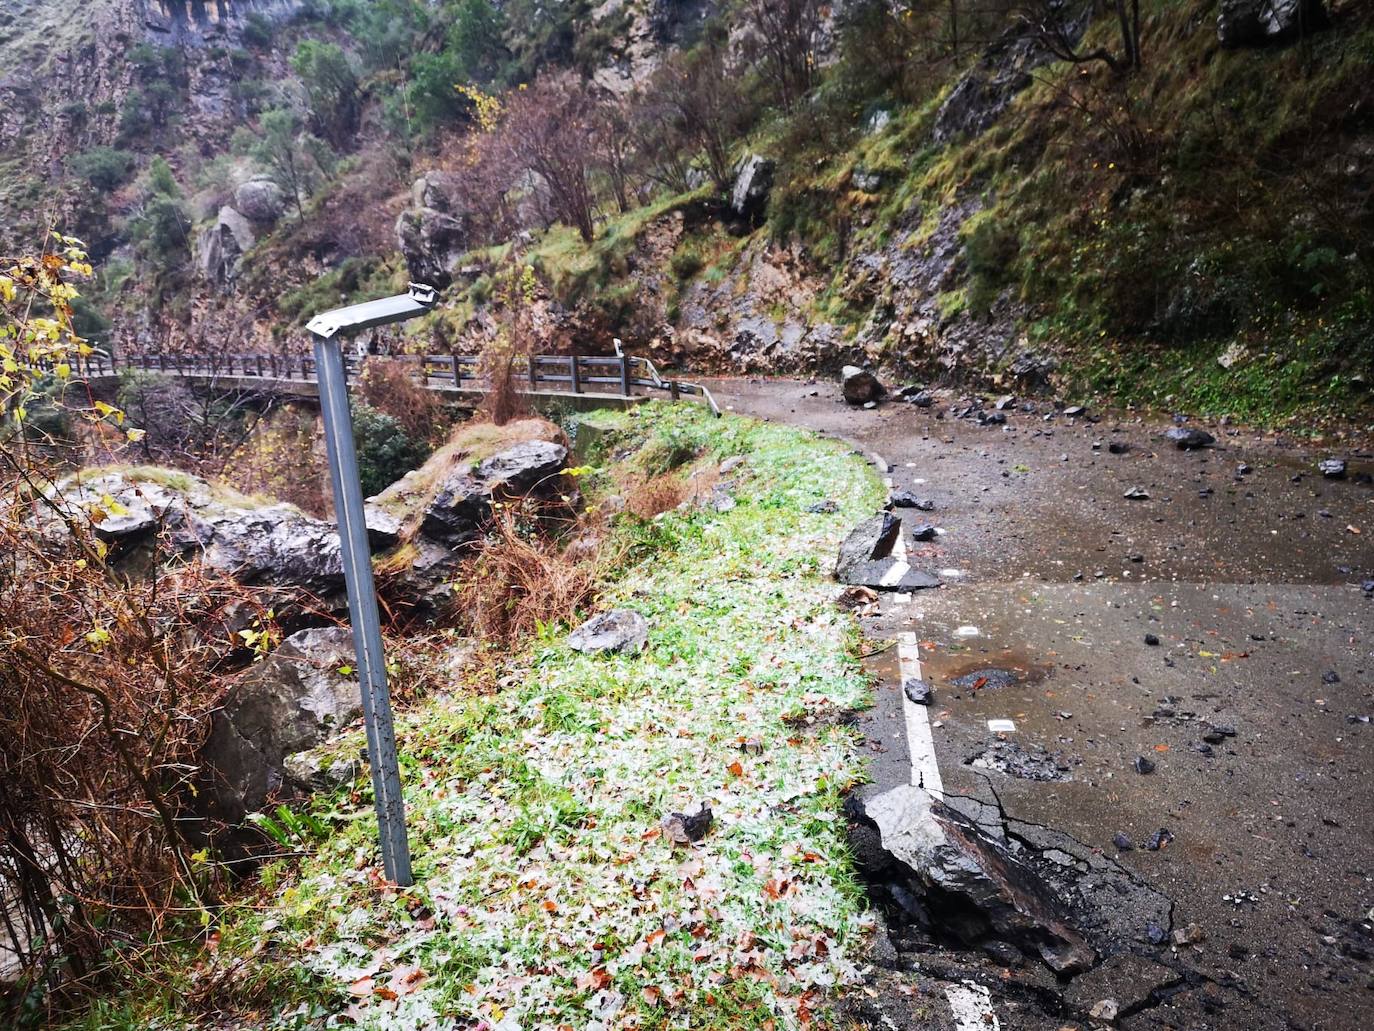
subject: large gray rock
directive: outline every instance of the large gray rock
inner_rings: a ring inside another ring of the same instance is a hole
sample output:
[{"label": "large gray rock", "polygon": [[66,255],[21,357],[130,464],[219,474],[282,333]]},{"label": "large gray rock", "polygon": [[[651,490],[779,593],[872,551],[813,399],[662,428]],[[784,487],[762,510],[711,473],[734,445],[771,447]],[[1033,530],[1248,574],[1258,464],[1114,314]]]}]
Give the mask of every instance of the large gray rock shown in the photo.
[{"label": "large gray rock", "polygon": [[514,446],[479,463],[476,475],[488,484],[490,489],[508,494],[524,494],[532,492],[549,492],[554,486],[556,479],[566,466],[569,451],[559,444],[540,440],[532,440]]},{"label": "large gray rock", "polygon": [[[475,469],[469,462],[457,466],[446,476],[428,504],[420,524],[420,532],[432,539],[453,546],[469,543],[479,537],[490,517],[492,500],[525,495],[551,495],[557,492],[559,475],[566,466],[569,451],[561,445],[547,441],[533,440],[515,445],[478,463]],[[384,505],[388,491],[373,501]],[[397,493],[408,490],[403,480],[397,487]]]},{"label": "large gray rock", "polygon": [[773,185],[775,161],[756,154],[750,154],[739,164],[731,194],[731,210],[741,219],[755,220],[763,214]]},{"label": "large gray rock", "polygon": [[601,614],[586,622],[569,636],[568,643],[573,650],[586,653],[637,653],[647,645],[649,625],[645,617],[634,611],[621,609]]},{"label": "large gray rock", "polygon": [[417,179],[412,187],[412,206],[400,214],[395,225],[396,244],[406,260],[411,279],[441,288],[451,283],[463,256],[469,249],[470,242],[466,224],[456,194],[456,184],[453,178],[441,172],[431,171]]},{"label": "large gray rock", "polygon": [[842,391],[845,401],[852,405],[860,405],[881,399],[887,392],[885,387],[873,373],[855,366],[844,366],[841,371],[841,381]]},{"label": "large gray rock", "polygon": [[478,538],[491,513],[491,495],[489,485],[474,477],[470,466],[464,465],[454,470],[441,484],[425,511],[420,526],[421,533],[433,540],[454,546],[470,543]]},{"label": "large gray rock", "polygon": [[1223,47],[1234,48],[1287,42],[1327,26],[1329,19],[1322,0],[1222,0],[1217,23],[1218,40]]},{"label": "large gray rock", "polygon": [[[126,548],[156,541],[183,554],[199,553],[208,569],[233,576],[248,585],[302,588],[326,598],[342,590],[343,578],[336,525],[311,517],[289,504],[257,505],[230,492],[218,492],[201,478],[170,470],[138,471],[112,469],[81,472],[61,482],[51,493],[56,504],[71,513],[95,518],[95,533],[107,542]],[[51,530],[56,516],[42,514],[39,526]]]},{"label": "large gray rock", "polygon": [[876,827],[882,851],[906,873],[910,887],[922,894],[935,894],[945,900],[958,899],[984,921],[991,934],[1034,950],[1055,973],[1067,976],[1090,969],[1098,954],[1073,924],[1067,907],[1058,900],[1056,891],[1031,867],[984,833],[974,822],[938,801],[920,786],[904,785],[859,801],[850,810]]},{"label": "large gray rock", "polygon": [[290,790],[286,765],[291,756],[317,748],[358,718],[361,713],[360,690],[356,679],[338,671],[355,663],[351,635],[345,627],[303,630],[287,639],[271,656],[254,666],[231,685],[223,707],[213,715],[210,733],[202,752],[211,817],[231,826],[240,825],[247,814],[260,810],[279,794]]},{"label": "large gray rock", "polygon": [[250,221],[233,207],[225,206],[220,209],[214,224],[203,231],[197,239],[196,254],[197,266],[204,280],[222,290],[231,288],[237,279],[244,254],[255,245],[256,235]]},{"label": "large gray rock", "polygon": [[902,520],[886,512],[880,512],[854,527],[841,544],[836,567],[836,577],[843,581],[847,573],[858,565],[887,557],[892,553],[901,531]]},{"label": "large gray rock", "polygon": [[[933,136],[937,143],[943,143],[961,135],[976,136],[988,129],[1019,94],[1031,84],[1033,69],[1058,59],[1019,27],[1008,31],[990,45],[985,53],[958,81],[936,114]],[[1086,27],[1087,19],[1081,18],[1066,25],[1063,34],[1068,45],[1075,45]]]},{"label": "large gray rock", "polygon": [[257,223],[270,224],[280,219],[285,210],[285,196],[280,186],[270,178],[259,176],[248,180],[237,187],[234,196],[234,208],[250,220]]},{"label": "large gray rock", "polygon": [[327,599],[343,589],[344,581],[337,526],[314,518],[285,503],[255,508],[214,505],[192,512],[176,530],[173,540],[202,548],[205,566],[234,577],[244,584],[304,588]]},{"label": "large gray rock", "polygon": [[838,581],[847,585],[867,587],[874,590],[909,591],[939,587],[942,582],[934,575],[914,568],[902,558],[892,555],[902,529],[902,520],[886,512],[881,512],[857,525],[841,544],[834,574]]},{"label": "large gray rock", "polygon": [[411,280],[442,288],[450,284],[460,264],[460,260],[469,248],[468,236],[463,219],[428,207],[403,211],[395,224],[397,247],[405,259]]},{"label": "large gray rock", "polygon": [[[116,545],[145,538],[166,524],[170,513],[182,511],[191,503],[186,494],[155,480],[133,478],[121,472],[97,470],[81,473],[62,481],[49,494],[50,499],[66,516],[92,520],[96,536],[107,544]],[[38,510],[37,517],[43,528],[56,528],[58,515],[45,507]],[[201,500],[208,500],[208,487]],[[200,482],[188,477],[188,484]]]}]

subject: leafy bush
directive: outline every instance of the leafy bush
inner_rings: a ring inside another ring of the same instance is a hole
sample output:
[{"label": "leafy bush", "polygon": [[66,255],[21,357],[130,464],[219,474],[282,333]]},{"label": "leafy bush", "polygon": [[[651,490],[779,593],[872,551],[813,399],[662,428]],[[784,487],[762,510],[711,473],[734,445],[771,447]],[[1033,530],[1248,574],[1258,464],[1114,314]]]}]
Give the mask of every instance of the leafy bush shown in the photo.
[{"label": "leafy bush", "polygon": [[365,497],[375,495],[413,469],[418,468],[430,454],[430,448],[426,443],[412,440],[403,430],[397,419],[379,411],[364,402],[357,402],[353,407],[353,424],[360,479]]},{"label": "leafy bush", "polygon": [[991,212],[984,212],[970,219],[963,232],[964,254],[971,280],[969,291],[969,304],[974,312],[983,312],[989,308],[1003,288],[1014,280],[1014,264],[1019,254],[1019,242],[1014,229]]},{"label": "leafy bush", "polygon": [[74,173],[98,189],[109,193],[127,181],[133,174],[137,160],[135,155],[129,151],[107,146],[98,146],[72,158],[72,169]]},{"label": "leafy bush", "polygon": [[687,282],[705,266],[705,260],[698,247],[692,243],[684,243],[674,253],[671,260],[671,267],[674,274],[680,281]]}]

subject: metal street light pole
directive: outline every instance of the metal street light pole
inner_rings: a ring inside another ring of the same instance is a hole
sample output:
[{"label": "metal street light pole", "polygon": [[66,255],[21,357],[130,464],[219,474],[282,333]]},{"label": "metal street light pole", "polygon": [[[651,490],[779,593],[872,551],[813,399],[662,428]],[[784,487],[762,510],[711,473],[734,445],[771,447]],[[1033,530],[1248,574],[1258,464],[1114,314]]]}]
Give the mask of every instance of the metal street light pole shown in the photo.
[{"label": "metal street light pole", "polygon": [[346,587],[360,686],[383,865],[388,880],[404,887],[413,884],[408,838],[381,631],[348,398],[343,357],[338,338],[361,330],[411,319],[430,310],[438,300],[434,288],[411,283],[409,293],[322,313],[306,325],[313,336],[319,391]]}]

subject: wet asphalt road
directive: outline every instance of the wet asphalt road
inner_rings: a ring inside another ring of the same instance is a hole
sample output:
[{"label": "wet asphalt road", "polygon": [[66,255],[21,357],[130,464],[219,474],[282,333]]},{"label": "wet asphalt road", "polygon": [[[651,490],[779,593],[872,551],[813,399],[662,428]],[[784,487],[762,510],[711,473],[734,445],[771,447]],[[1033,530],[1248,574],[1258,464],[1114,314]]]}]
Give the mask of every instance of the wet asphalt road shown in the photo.
[{"label": "wet asphalt road", "polygon": [[[943,531],[934,543],[908,545],[912,565],[943,575],[947,586],[896,605],[890,595],[866,626],[874,638],[915,631],[926,679],[936,690],[930,717],[946,793],[1000,803],[1016,819],[1057,829],[1117,862],[1174,903],[1172,929],[1200,928],[1198,942],[1151,946],[1144,928],[1113,963],[1064,987],[1033,964],[1009,970],[974,955],[937,955],[870,990],[881,1015],[901,1027],[956,1027],[957,1019],[938,986],[966,977],[987,985],[1001,1028],[1092,1027],[1051,998],[1121,997],[1124,1028],[1351,1029],[1365,1026],[1374,995],[1374,793],[1374,602],[1359,587],[1374,576],[1374,488],[1353,478],[1374,468],[1369,452],[1315,450],[1215,427],[1216,448],[1183,453],[1159,436],[1169,424],[1103,415],[1097,422],[1009,409],[1005,428],[952,417],[958,395],[945,395],[928,411],[895,402],[867,412],[844,406],[833,383],[735,381],[711,383],[720,404],[745,414],[785,421],[840,436],[888,461],[893,485],[933,499],[933,514],[898,510],[909,526],[928,519]],[[878,783],[900,784],[911,776],[895,670],[889,670],[875,709],[863,721]],[[991,667],[1015,674],[1011,686],[958,688],[952,680]],[[1324,481],[1315,463],[1334,454],[1350,459],[1351,481]],[[999,740],[986,723],[1010,718],[1017,729]],[[1164,827],[1174,836],[1162,850],[1142,847]],[[1122,498],[1134,486],[1148,499]]]}]

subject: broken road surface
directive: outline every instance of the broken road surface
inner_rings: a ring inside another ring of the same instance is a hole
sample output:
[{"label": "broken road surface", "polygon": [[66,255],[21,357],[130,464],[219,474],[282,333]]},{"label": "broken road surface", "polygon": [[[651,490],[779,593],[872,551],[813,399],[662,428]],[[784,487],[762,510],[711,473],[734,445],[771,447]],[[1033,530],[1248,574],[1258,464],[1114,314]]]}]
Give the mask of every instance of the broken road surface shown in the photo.
[{"label": "broken road surface", "polygon": [[712,385],[722,404],[744,414],[810,426],[884,458],[892,491],[922,499],[922,519],[937,529],[931,541],[905,540],[906,561],[939,577],[943,588],[889,593],[859,611],[870,637],[906,643],[877,657],[878,705],[861,719],[875,780],[849,800],[857,857],[889,926],[875,947],[871,980],[851,1001],[850,1014],[866,1026],[908,1028],[1342,1029],[1363,1027],[1374,976],[1374,796],[1374,598],[1362,588],[1374,575],[1374,502],[1369,455],[1351,451],[1347,480],[1323,478],[1317,452],[1211,427],[1214,443],[1179,447],[1164,423],[1067,414],[1045,403],[1005,406],[1005,425],[978,420],[966,401],[939,393],[929,409],[894,401],[869,411],[845,407],[834,384],[727,381]]}]

